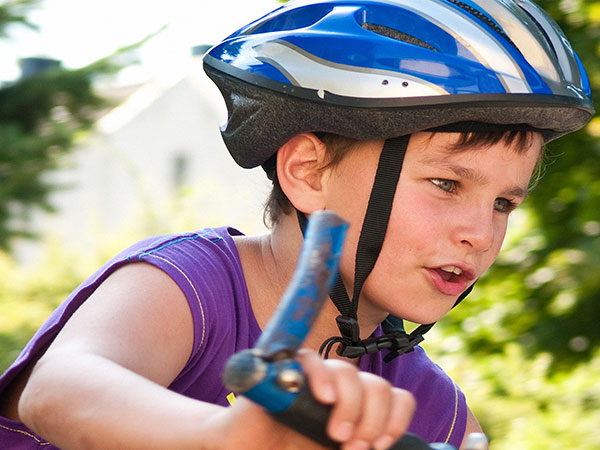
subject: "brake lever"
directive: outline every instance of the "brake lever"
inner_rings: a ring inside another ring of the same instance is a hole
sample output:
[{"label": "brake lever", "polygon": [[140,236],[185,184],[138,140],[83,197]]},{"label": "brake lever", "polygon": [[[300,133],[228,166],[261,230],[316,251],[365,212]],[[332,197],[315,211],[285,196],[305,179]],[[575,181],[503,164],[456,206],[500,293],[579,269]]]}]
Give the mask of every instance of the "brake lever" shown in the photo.
[{"label": "brake lever", "polygon": [[[318,316],[336,276],[347,225],[341,218],[331,211],[319,211],[312,214],[308,223],[304,243],[296,271],[275,313],[253,349],[244,350],[232,356],[226,365],[223,377],[226,387],[237,395],[243,395],[266,409],[275,419],[321,444],[333,448],[339,448],[340,444],[327,437],[326,429],[332,406],[319,403],[313,396],[305,381],[301,366],[294,358]],[[426,444],[422,439],[411,433],[407,433],[390,449],[397,450],[455,450],[452,446],[445,444]]]}]

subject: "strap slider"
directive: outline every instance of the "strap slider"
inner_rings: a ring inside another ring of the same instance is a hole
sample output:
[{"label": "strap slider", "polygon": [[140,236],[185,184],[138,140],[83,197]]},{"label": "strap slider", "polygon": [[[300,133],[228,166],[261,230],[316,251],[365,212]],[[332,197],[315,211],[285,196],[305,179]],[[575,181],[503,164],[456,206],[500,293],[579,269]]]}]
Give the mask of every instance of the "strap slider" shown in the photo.
[{"label": "strap slider", "polygon": [[392,360],[398,356],[407,353],[412,352],[417,345],[425,339],[421,334],[412,335],[408,335],[402,332],[396,332],[392,334],[394,334],[393,343],[390,349],[391,351],[383,358],[386,363]]},{"label": "strap slider", "polygon": [[360,331],[357,319],[343,315],[336,316],[337,325],[343,338],[349,340],[352,345],[359,345],[361,340],[360,337]]}]

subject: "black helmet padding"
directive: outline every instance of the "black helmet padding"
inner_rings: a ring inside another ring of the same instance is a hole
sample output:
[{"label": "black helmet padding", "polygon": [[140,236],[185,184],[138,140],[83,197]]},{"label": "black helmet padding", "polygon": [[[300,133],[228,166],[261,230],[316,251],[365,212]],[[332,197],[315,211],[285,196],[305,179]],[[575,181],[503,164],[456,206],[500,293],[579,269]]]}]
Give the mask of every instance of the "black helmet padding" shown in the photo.
[{"label": "black helmet padding", "polygon": [[345,101],[336,95],[335,104],[326,100],[334,95],[325,92],[324,98],[318,98],[316,91],[295,87],[293,96],[252,84],[225,74],[205,62],[204,69],[220,90],[227,104],[229,116],[221,131],[225,143],[236,162],[244,168],[252,168],[264,163],[286,142],[298,133],[319,131],[333,133],[361,140],[386,139],[458,122],[478,122],[503,125],[526,125],[540,130],[546,142],[586,126],[593,114],[593,110],[576,105],[574,99],[555,95],[511,94],[482,94],[390,99],[349,99]]}]

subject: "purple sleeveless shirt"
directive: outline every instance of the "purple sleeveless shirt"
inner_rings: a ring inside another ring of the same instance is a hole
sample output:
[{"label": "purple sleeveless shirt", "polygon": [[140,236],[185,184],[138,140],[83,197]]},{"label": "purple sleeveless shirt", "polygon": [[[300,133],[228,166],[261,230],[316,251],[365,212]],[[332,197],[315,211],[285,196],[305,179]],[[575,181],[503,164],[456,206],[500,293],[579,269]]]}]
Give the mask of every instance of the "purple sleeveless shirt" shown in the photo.
[{"label": "purple sleeveless shirt", "polygon": [[[178,285],[185,295],[193,316],[194,338],[192,353],[185,367],[168,388],[195,399],[226,406],[230,392],[222,385],[221,376],[225,362],[233,353],[253,346],[261,331],[253,314],[237,249],[231,236],[241,234],[232,228],[224,228],[206,229],[196,233],[163,236],[143,240],[113,258],[82,284],[58,307],[34,336],[11,367],[0,378],[0,397],[9,384],[19,373],[58,333],[73,313],[112,272],[127,263],[141,261],[152,264],[166,272]],[[430,442],[447,442],[459,448],[465,431],[467,410],[464,395],[451,379],[429,359],[422,348],[417,347],[415,351],[396,358],[389,363],[384,363],[381,353],[361,357],[360,369],[382,376],[396,386],[411,391],[417,400],[417,409],[409,430]],[[21,423],[0,417],[0,448],[13,450],[52,449],[56,448]]]}]

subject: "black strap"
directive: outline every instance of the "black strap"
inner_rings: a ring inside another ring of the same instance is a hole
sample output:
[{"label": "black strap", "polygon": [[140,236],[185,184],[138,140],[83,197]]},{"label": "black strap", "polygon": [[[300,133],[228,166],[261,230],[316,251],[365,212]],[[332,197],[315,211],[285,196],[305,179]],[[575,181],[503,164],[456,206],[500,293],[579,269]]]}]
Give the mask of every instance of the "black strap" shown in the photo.
[{"label": "black strap", "polygon": [[383,244],[389,221],[393,202],[409,139],[409,135],[391,139],[386,141],[380,156],[377,171],[365,215],[357,248],[353,299],[354,313],[357,311],[360,293],[365,280],[372,270],[377,260]]},{"label": "black strap", "polygon": [[[402,354],[412,351],[416,345],[424,340],[423,335],[431,329],[436,323],[421,325],[408,335],[404,330],[403,320],[399,318],[390,315],[382,324],[382,327],[385,335],[393,335],[398,337],[398,344],[397,348],[393,348],[384,358],[384,362],[388,362]],[[453,307],[457,306],[464,298],[470,294],[475,284],[471,284],[458,298]],[[406,341],[402,343],[400,339],[406,339]]]},{"label": "black strap", "polygon": [[332,300],[342,315],[356,319],[356,313],[358,305],[358,299],[364,282],[374,266],[382,246],[389,219],[393,200],[408,143],[409,136],[402,137],[386,140],[380,156],[376,174],[360,234],[355,261],[355,273],[353,299],[351,302],[339,275],[331,293]]},{"label": "black strap", "polygon": [[[361,291],[365,281],[375,265],[383,244],[388,224],[394,198],[410,136],[404,136],[386,140],[379,158],[378,166],[360,234],[355,260],[355,271],[353,297],[351,302],[339,274],[329,295],[341,314],[337,319],[338,327],[342,336],[330,338],[322,344],[320,352],[325,352],[325,358],[334,344],[339,342],[338,353],[344,356],[357,357],[366,352],[379,351],[382,342],[369,342],[361,340],[357,317],[358,304]],[[386,348],[390,348],[386,342]]]},{"label": "black strap", "polygon": [[306,215],[298,210],[296,210],[299,226],[301,230],[303,236],[305,236],[307,226],[308,222]]},{"label": "black strap", "polygon": [[402,320],[393,316],[389,316],[383,324],[384,336],[391,336],[395,338],[395,345],[384,358],[384,362],[389,362],[400,355],[413,351],[415,346],[424,340],[423,335],[433,327],[435,323],[420,325],[412,332],[408,334],[404,331],[403,324],[400,329],[385,326],[392,319],[402,322]]},{"label": "black strap", "polygon": [[475,283],[474,283],[466,289],[457,299],[454,305],[453,304],[453,308],[455,307],[461,302],[470,294],[473,289],[475,285]]},{"label": "black strap", "polygon": [[383,359],[387,363],[399,355],[413,351],[415,346],[424,340],[423,334],[431,328],[433,324],[419,326],[419,327],[409,335],[404,331],[387,331],[382,336],[363,339],[353,344],[346,336],[335,336],[328,339],[321,345],[319,352],[327,360],[331,348],[336,344],[340,344],[336,353],[349,358],[354,358],[384,350],[389,350],[389,353]]}]

